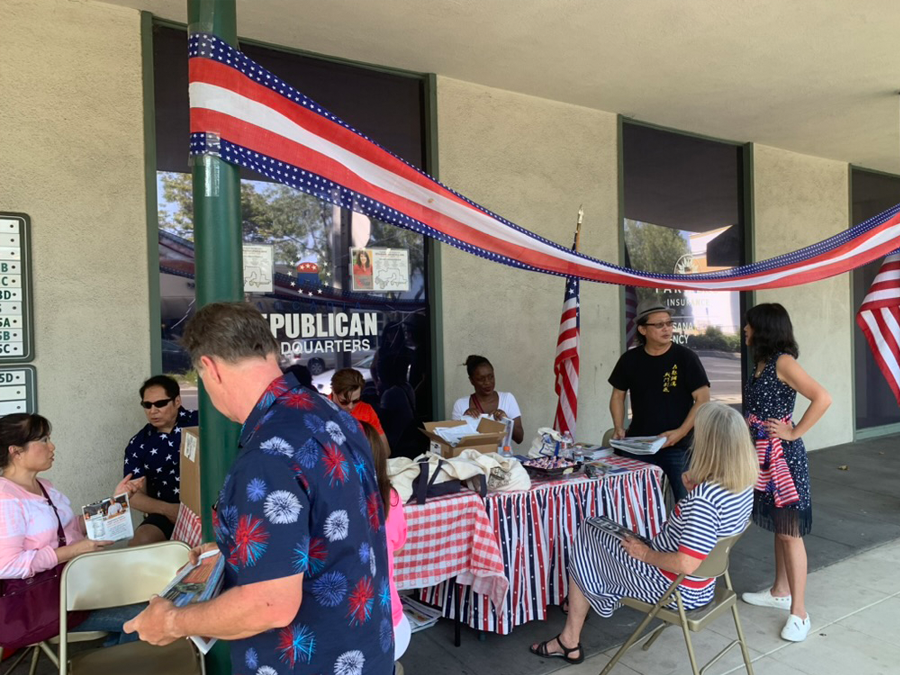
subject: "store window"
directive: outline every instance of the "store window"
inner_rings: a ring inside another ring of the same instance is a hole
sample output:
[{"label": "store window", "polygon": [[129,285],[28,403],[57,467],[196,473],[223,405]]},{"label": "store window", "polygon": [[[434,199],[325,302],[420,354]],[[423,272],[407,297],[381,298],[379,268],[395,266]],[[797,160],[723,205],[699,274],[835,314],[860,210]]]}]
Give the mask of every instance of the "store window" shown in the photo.
[{"label": "store window", "polygon": [[[314,387],[324,394],[331,393],[331,377],[338,368],[353,367],[360,371],[367,383],[362,398],[377,409],[395,454],[418,454],[427,439],[414,428],[420,419],[430,419],[432,399],[427,247],[423,236],[353,213],[242,169],[241,198],[245,267],[251,250],[263,263],[246,298],[265,314],[280,346],[282,366],[303,365],[311,372]],[[188,153],[187,38],[185,31],[157,25],[154,31],[154,65],[156,80],[157,171],[163,370],[181,377],[188,405],[196,395],[196,374],[178,340],[195,307],[192,190]],[[411,164],[425,167],[424,79],[242,44],[244,53]]]},{"label": "store window", "polygon": [[[743,215],[743,150],[741,146],[688,136],[632,123],[623,123],[622,139],[624,196],[624,220],[625,266],[644,271],[669,274],[703,273],[725,269],[745,263],[745,235]],[[740,408],[742,401],[742,358],[741,319],[743,312],[741,292],[661,290],[627,287],[625,308],[626,344],[629,349],[635,345],[634,311],[639,301],[654,294],[671,309],[675,327],[674,341],[697,352],[710,380],[712,399]]]},{"label": "store window", "polygon": [[[871,429],[888,425],[900,424],[900,413],[895,398],[877,364],[862,332],[854,320],[854,386],[857,430]],[[853,169],[851,175],[852,207],[852,224],[860,223],[900,203],[900,177],[861,170]],[[882,259],[853,271],[853,312],[857,311],[881,266]]]}]

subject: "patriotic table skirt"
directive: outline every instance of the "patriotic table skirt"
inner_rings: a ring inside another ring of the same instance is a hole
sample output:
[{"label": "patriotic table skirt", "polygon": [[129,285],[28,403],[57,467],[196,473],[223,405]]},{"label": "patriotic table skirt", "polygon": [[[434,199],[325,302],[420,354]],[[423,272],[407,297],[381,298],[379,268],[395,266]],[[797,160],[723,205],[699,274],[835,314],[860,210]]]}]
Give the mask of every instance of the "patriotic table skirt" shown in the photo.
[{"label": "patriotic table skirt", "polygon": [[[568,593],[569,549],[581,522],[587,518],[604,515],[647,537],[658,534],[666,517],[661,468],[625,458],[613,457],[603,461],[628,469],[627,473],[607,475],[597,480],[577,479],[536,484],[527,492],[493,493],[485,500],[484,508],[499,544],[503,573],[509,585],[509,591],[500,602],[472,586],[459,588],[455,593],[447,581],[421,590],[419,595],[423,601],[440,607],[445,617],[454,617],[455,603],[459,600],[461,621],[478,630],[507,634],[517,626],[535,620],[545,620],[547,606],[561,603]],[[424,557],[418,564],[428,565]],[[410,525],[411,535],[416,526]]]},{"label": "patriotic table skirt", "polygon": [[481,498],[475,492],[465,492],[457,495],[429,500],[424,505],[408,504],[404,508],[407,524],[407,540],[403,548],[394,554],[394,579],[398,590],[428,587],[455,577],[457,583],[466,585],[475,593],[489,598],[498,605],[502,603],[507,593],[509,585],[496,535]]}]

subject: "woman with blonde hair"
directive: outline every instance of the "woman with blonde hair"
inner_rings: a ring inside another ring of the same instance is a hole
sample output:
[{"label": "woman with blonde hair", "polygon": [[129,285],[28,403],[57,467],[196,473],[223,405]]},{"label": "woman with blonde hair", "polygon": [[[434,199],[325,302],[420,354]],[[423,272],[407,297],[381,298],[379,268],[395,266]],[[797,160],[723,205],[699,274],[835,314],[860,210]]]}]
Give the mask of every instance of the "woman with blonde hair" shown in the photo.
[{"label": "woman with blonde hair", "polygon": [[686,610],[706,605],[714,597],[715,579],[690,577],[721,538],[738,534],[748,525],[753,503],[753,489],[758,473],[756,454],[748,436],[746,424],[738,412],[720,403],[705,403],[696,415],[691,464],[683,476],[688,493],[678,504],[658,535],[648,545],[628,536],[623,542],[597,527],[581,527],[574,542],[569,568],[569,611],[563,632],[553,639],[531,646],[532,653],[542,657],[559,657],[570,663],[580,663],[584,657],[579,636],[590,608],[603,617],[610,617],[624,596],[637,598],[649,603],[656,603],[679,574],[688,574],[679,588]]}]

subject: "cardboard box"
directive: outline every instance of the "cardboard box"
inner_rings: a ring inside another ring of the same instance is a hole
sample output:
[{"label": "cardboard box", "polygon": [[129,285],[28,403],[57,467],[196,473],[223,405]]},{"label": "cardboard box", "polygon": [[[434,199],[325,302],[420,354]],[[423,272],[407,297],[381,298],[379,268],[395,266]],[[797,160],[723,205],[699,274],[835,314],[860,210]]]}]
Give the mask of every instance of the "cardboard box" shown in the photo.
[{"label": "cardboard box", "polygon": [[479,434],[464,437],[456,447],[452,447],[432,431],[438,427],[451,427],[465,425],[465,421],[457,420],[424,422],[425,429],[421,430],[430,440],[431,451],[447,458],[456,457],[465,449],[474,449],[483,453],[497,452],[498,448],[505,436],[506,427],[503,423],[488,419],[482,418],[479,423],[478,428]]},{"label": "cardboard box", "polygon": [[199,427],[183,427],[180,454],[180,473],[179,490],[180,500],[198,516],[202,513],[201,489]]}]

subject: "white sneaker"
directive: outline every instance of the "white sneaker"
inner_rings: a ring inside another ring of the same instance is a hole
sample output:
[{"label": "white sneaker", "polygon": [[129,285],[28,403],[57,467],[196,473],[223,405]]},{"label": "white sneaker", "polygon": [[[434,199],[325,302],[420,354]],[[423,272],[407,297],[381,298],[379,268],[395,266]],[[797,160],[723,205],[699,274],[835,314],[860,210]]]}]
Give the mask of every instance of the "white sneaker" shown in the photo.
[{"label": "white sneaker", "polygon": [[808,614],[806,619],[801,619],[798,616],[791,614],[788,619],[781,633],[781,638],[788,641],[797,642],[804,641],[810,632],[811,624],[810,618]]},{"label": "white sneaker", "polygon": [[767,589],[759,592],[746,592],[742,594],[742,599],[745,603],[757,606],[775,608],[789,611],[791,608],[791,595],[781,597],[773,596],[770,589]]}]

